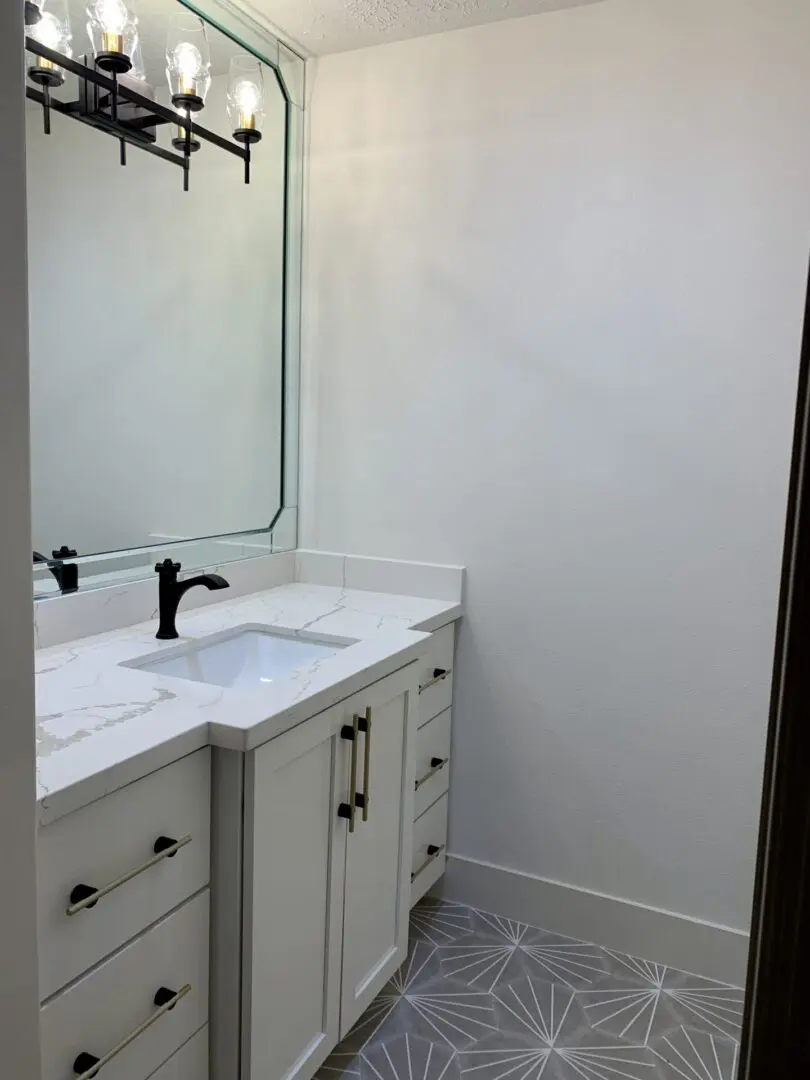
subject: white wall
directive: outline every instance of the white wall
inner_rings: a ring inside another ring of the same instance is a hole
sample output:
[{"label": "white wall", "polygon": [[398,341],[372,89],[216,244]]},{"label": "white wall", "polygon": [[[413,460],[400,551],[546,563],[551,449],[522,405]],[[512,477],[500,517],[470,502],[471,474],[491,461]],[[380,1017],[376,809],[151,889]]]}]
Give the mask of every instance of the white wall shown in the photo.
[{"label": "white wall", "polygon": [[[164,538],[194,537],[266,527],[279,507],[284,143],[284,100],[272,76],[267,79],[265,138],[254,149],[251,186],[244,186],[242,162],[206,144],[193,158],[189,193],[183,193],[181,169],[130,147],[126,169],[119,166],[117,142],[102,133],[54,114],[50,137],[43,134],[41,110],[33,104],[27,111],[34,547],[47,554],[64,542],[84,554],[142,545]],[[225,106],[226,76],[214,77],[201,123],[230,138]],[[161,128],[160,143],[170,149],[168,128]]]},{"label": "white wall", "polygon": [[21,41],[22,35],[22,4],[0,4],[0,129],[4,135],[0,161],[0,357],[0,579],[3,588],[0,615],[0,861],[0,1055],[3,1075],[35,1080],[39,1075],[35,860],[34,856],[35,796],[33,650],[30,555],[30,502],[29,479],[25,163]]},{"label": "white wall", "polygon": [[613,0],[602,4],[326,58],[312,75],[302,545],[468,565],[468,610],[459,653],[450,842],[454,853],[741,930],[748,928],[810,221],[810,7],[802,0]]}]

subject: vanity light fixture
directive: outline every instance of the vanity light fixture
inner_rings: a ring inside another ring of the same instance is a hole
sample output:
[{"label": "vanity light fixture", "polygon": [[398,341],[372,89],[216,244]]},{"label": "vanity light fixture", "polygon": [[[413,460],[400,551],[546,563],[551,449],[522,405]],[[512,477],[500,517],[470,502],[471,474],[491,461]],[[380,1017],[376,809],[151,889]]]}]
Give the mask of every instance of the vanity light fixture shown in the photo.
[{"label": "vanity light fixture", "polygon": [[246,147],[245,170],[245,183],[249,183],[250,173],[250,147],[262,138],[262,127],[264,119],[264,88],[261,64],[255,57],[241,53],[230,60],[227,99],[227,111],[234,139]]},{"label": "vanity light fixture", "polygon": [[132,57],[138,43],[138,21],[136,16],[130,12],[122,0],[92,0],[87,9],[88,22],[87,30],[93,50],[96,65],[99,69],[116,74],[127,73],[132,67]]},{"label": "vanity light fixture", "polygon": [[[107,133],[121,143],[121,165],[126,164],[125,148],[127,143],[182,168],[184,191],[189,189],[190,155],[206,143],[241,160],[249,183],[250,145],[259,140],[264,113],[261,68],[255,63],[243,82],[251,84],[240,88],[233,99],[237,108],[233,140],[192,121],[192,116],[203,108],[211,82],[211,57],[205,24],[200,17],[186,13],[175,15],[169,30],[166,53],[167,71],[173,108],[155,101],[154,89],[147,84],[140,46],[137,18],[122,0],[89,0],[87,29],[93,48],[93,58],[73,58],[66,0],[42,0],[36,5],[41,15],[37,22],[28,24],[25,48],[30,55],[26,65],[30,84],[25,95],[42,106],[46,133],[50,132],[51,111]],[[78,79],[78,100],[50,99],[50,88],[64,84],[66,71]],[[173,152],[158,143],[155,130],[163,124],[174,128]]]},{"label": "vanity light fixture", "polygon": [[166,73],[174,106],[185,114],[202,110],[211,82],[211,63],[210,48],[205,25],[202,19],[189,13],[178,13],[173,16],[168,30],[166,53],[167,66]]}]

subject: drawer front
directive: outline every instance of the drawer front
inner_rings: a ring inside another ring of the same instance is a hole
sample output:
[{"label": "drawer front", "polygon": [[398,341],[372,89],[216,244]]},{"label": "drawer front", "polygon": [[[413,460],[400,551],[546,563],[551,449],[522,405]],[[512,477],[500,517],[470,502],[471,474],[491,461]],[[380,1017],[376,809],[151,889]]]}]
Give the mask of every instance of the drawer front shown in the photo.
[{"label": "drawer front", "polygon": [[209,1073],[208,1042],[208,1026],[206,1025],[182,1047],[162,1066],[153,1075],[149,1080],[207,1080]]},{"label": "drawer front", "polygon": [[424,724],[451,705],[453,692],[453,676],[455,629],[455,624],[450,624],[433,633],[428,653],[419,665],[419,726]]},{"label": "drawer front", "polygon": [[447,709],[419,729],[417,733],[416,754],[414,820],[427,810],[448,788],[450,759],[452,709]]},{"label": "drawer front", "polygon": [[[210,750],[204,748],[39,830],[37,838],[40,996],[46,999],[209,883],[210,852]],[[191,841],[104,895],[92,906],[68,915],[78,885],[97,890],[122,879],[154,858],[157,839],[182,840],[189,835]]]},{"label": "drawer front", "polygon": [[[40,1012],[42,1080],[68,1080],[93,1067],[95,1058],[105,1062],[99,1073],[103,1080],[145,1080],[208,1021],[208,990],[209,898],[207,889],[80,980],[49,1001]],[[188,985],[191,989],[170,1009],[161,1012],[154,996],[160,991],[180,991]],[[106,1056],[134,1035],[134,1038],[107,1062]]]},{"label": "drawer front", "polygon": [[414,824],[414,832],[411,893],[411,906],[417,902],[442,875],[445,869],[446,855],[448,804],[448,797],[446,794],[421,815]]}]

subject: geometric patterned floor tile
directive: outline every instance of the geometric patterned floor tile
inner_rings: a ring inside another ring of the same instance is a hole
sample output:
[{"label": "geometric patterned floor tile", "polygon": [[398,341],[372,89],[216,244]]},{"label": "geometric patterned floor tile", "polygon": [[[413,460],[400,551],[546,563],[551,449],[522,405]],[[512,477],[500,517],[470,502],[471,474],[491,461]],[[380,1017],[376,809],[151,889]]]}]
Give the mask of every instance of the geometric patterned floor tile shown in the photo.
[{"label": "geometric patterned floor tile", "polygon": [[361,1071],[361,1057],[356,1054],[344,1052],[339,1046],[321,1066],[315,1074],[316,1080],[359,1080]]},{"label": "geometric patterned floor tile", "polygon": [[492,992],[499,982],[508,982],[521,973],[532,970],[535,975],[563,983],[573,989],[592,986],[607,974],[606,960],[600,949],[590,944],[547,933],[520,922],[481,912],[472,912],[472,934],[438,950],[444,974],[463,979],[470,985]]},{"label": "geometric patterned floor tile", "polygon": [[592,988],[607,974],[606,960],[601,949],[594,945],[551,934],[541,934],[537,939],[523,946],[523,951],[538,975],[560,983],[574,990]]},{"label": "geometric patterned floor tile", "polygon": [[471,990],[464,984],[441,978],[437,982],[405,994],[404,1022],[408,1030],[456,1050],[467,1046],[498,1030],[492,998],[489,994]]},{"label": "geometric patterned floor tile", "polygon": [[412,910],[408,958],[318,1073],[317,1080],[735,1080],[744,997],[741,990],[461,905],[427,897]]},{"label": "geometric patterned floor tile", "polygon": [[744,1001],[744,991],[609,950],[603,950],[615,975],[604,980],[595,988],[580,992],[580,1000],[592,1026],[644,1044],[664,1033],[682,1025],[691,1026],[709,1033],[739,1039]]},{"label": "geometric patterned floor tile", "polygon": [[655,1057],[648,1048],[631,1046],[616,1039],[598,1037],[592,1032],[583,1032],[576,1041],[570,1038],[544,1046],[539,1043],[532,1045],[516,1034],[502,1032],[458,1054],[462,1080],[660,1080]]},{"label": "geometric patterned floor tile", "polygon": [[425,898],[412,910],[410,918],[410,936],[418,940],[426,941],[435,946],[451,944],[461,937],[468,935],[472,931],[471,910],[465,906],[432,898]]},{"label": "geometric patterned floor tile", "polygon": [[362,1075],[365,1080],[458,1080],[459,1070],[455,1052],[446,1047],[409,1034],[405,1034],[384,1043],[378,1044],[362,1055]]},{"label": "geometric patterned floor tile", "polygon": [[740,1046],[736,1041],[685,1027],[681,1027],[657,1040],[650,1048],[659,1062],[660,1074],[663,1080],[735,1080]]},{"label": "geometric patterned floor tile", "polygon": [[587,1024],[581,1005],[577,1002],[575,993],[567,987],[524,976],[513,983],[500,987],[493,995],[499,1026],[502,1032],[514,1032],[526,1038],[551,1047],[582,1030]]}]

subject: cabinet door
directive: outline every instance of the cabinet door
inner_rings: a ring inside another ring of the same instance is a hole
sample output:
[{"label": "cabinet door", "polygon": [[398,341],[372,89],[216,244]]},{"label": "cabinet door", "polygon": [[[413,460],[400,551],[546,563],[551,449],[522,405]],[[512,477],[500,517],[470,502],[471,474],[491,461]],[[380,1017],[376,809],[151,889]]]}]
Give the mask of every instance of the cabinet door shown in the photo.
[{"label": "cabinet door", "polygon": [[357,742],[357,789],[367,802],[367,811],[357,810],[354,831],[348,833],[346,849],[346,871],[343,932],[343,976],[340,1036],[344,1036],[406,957],[409,909],[418,683],[417,665],[413,664],[375,684],[346,703],[344,723],[351,723],[354,715],[371,718],[371,733],[359,734]]},{"label": "cabinet door", "polygon": [[346,820],[338,816],[338,807],[347,797],[349,743],[340,738],[343,711],[337,706],[300,725],[249,754],[246,761],[243,956],[243,1080],[308,1080],[338,1041]]}]

